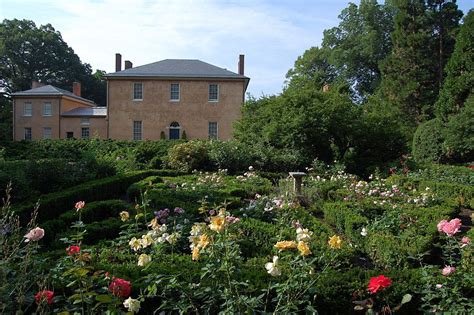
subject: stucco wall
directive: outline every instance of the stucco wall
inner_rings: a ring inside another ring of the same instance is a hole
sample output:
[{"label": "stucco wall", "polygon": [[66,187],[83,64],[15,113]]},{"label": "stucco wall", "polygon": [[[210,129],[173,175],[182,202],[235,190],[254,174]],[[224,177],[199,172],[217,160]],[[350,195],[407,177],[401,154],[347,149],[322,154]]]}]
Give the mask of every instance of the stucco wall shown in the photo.
[{"label": "stucco wall", "polygon": [[[65,129],[77,128],[80,132],[79,122],[76,123],[74,119],[62,117],[59,114],[80,107],[90,107],[79,101],[60,96],[54,97],[51,96],[47,97],[36,96],[34,97],[14,97],[14,140],[24,140],[24,128],[29,127],[32,129],[32,140],[38,140],[43,139],[43,132],[44,128],[51,128],[51,139],[62,139],[66,137]],[[106,120],[103,116],[102,118],[94,118],[94,122],[91,121],[91,126],[97,130],[101,138],[106,138]],[[43,116],[43,105],[48,102],[52,104],[52,116]],[[24,104],[28,102],[32,104],[32,116],[24,116]],[[94,134],[91,127],[91,137]],[[80,117],[76,120],[80,121]],[[74,132],[75,136],[78,133]],[[80,133],[78,138],[80,138]]]},{"label": "stucco wall", "polygon": [[[244,80],[221,80],[215,81],[202,79],[198,80],[166,80],[150,79],[146,80],[120,79],[108,79],[108,99],[109,137],[113,139],[130,140],[133,136],[133,121],[142,121],[143,135],[143,140],[158,140],[162,130],[169,137],[169,125],[175,121],[180,124],[181,132],[186,131],[187,139],[208,139],[208,122],[218,122],[218,139],[230,139],[232,135],[232,124],[240,118],[241,108],[244,95]],[[219,84],[219,102],[208,102],[208,90],[209,84]],[[137,101],[133,100],[133,83],[143,83],[143,101]],[[180,83],[180,101],[170,101],[170,89],[171,83]]]},{"label": "stucco wall", "polygon": [[[14,101],[14,121],[15,119],[14,132],[15,140],[24,140],[24,128],[29,126],[32,130],[32,140],[36,140],[43,139],[43,128],[48,127],[52,129],[52,139],[59,139],[59,105],[60,97],[38,97],[30,98],[16,97]],[[52,116],[43,116],[43,104],[49,101],[52,105]],[[28,102],[32,104],[32,117],[23,116],[24,104]]]},{"label": "stucco wall", "polygon": [[107,137],[106,131],[107,133],[106,121],[105,117],[89,117],[89,125],[85,124],[81,125],[81,117],[62,117],[61,128],[61,138],[66,138],[66,132],[73,132],[74,138],[79,139],[81,138],[82,130],[83,127],[89,127],[90,138],[106,139]]}]

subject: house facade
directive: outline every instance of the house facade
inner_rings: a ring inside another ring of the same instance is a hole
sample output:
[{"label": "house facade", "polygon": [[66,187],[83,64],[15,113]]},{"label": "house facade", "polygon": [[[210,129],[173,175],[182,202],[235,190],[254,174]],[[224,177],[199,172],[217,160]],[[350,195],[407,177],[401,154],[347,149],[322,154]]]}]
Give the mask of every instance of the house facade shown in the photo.
[{"label": "house facade", "polygon": [[192,139],[231,139],[233,123],[240,118],[241,109],[249,79],[244,76],[244,55],[239,56],[239,73],[235,73],[198,60],[169,59],[146,65],[133,68],[129,60],[125,62],[125,69],[121,71],[121,55],[116,54],[116,72],[107,74],[107,98],[108,134],[111,139],[136,140],[177,139],[183,138]]},{"label": "house facade", "polygon": [[49,85],[42,85],[33,81],[32,89],[12,94],[13,104],[13,140],[22,140],[58,139],[73,138],[90,138],[94,136],[98,138],[107,138],[106,110],[105,107],[99,107],[93,102],[87,99],[81,97],[81,88],[80,83],[75,82],[73,86],[73,92],[68,91]]},{"label": "house facade", "polygon": [[81,97],[80,83],[74,83],[73,93],[50,85],[44,86],[35,86],[31,89],[13,94],[14,140],[62,139],[67,138],[93,138],[127,140],[190,139],[219,139],[226,140],[232,137],[233,123],[240,118],[241,110],[249,80],[244,74],[244,55],[239,55],[238,74],[198,60],[169,59],[133,68],[131,61],[125,61],[125,70],[121,69],[121,54],[116,54],[116,72],[107,74],[107,107],[99,107],[93,102]]}]

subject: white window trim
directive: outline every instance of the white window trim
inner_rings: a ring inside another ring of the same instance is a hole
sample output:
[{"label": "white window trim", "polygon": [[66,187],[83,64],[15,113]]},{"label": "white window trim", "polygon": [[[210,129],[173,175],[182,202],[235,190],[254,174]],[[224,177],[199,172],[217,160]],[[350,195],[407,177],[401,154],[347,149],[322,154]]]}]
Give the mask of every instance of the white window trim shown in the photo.
[{"label": "white window trim", "polygon": [[[53,113],[52,107],[52,103],[48,102],[44,102],[46,103],[43,103],[43,117],[51,117],[53,116],[52,111]],[[50,106],[51,111],[50,114],[46,114],[45,112],[46,104],[49,104]]]},{"label": "white window trim", "polygon": [[[23,134],[23,140],[32,140],[32,128],[30,127],[24,127]],[[31,138],[27,139],[26,134],[26,130],[29,129],[30,133],[30,137]]]},{"label": "white window trim", "polygon": [[[214,103],[219,102],[219,96],[220,88],[219,84],[211,83],[208,86],[208,102]],[[210,99],[210,86],[212,85],[216,85],[217,87],[217,99]]]},{"label": "white window trim", "polygon": [[[132,126],[132,140],[135,141],[143,141],[143,121],[133,121]],[[135,130],[136,132],[135,126],[135,122],[140,122],[140,131],[139,136],[140,134],[140,139],[135,139],[135,134],[136,136]]]},{"label": "white window trim", "polygon": [[[81,139],[90,139],[90,128],[88,127],[81,127]],[[88,136],[86,137],[84,137],[83,129],[88,129]]]},{"label": "white window trim", "polygon": [[[25,102],[23,106],[23,112],[22,116],[25,117],[32,117],[33,115],[33,110],[32,103],[30,102]],[[31,109],[31,112],[28,116],[26,113],[26,106],[27,104],[30,105]]]},{"label": "white window trim", "polygon": [[[216,123],[216,136],[215,138],[211,138],[210,135],[209,133],[208,135],[208,139],[211,140],[218,140],[219,138],[219,124],[218,122],[214,122]],[[209,123],[211,123],[210,121],[208,124],[208,134],[209,132]]]},{"label": "white window trim", "polygon": [[[132,100],[135,101],[143,101],[144,89],[144,84],[139,82],[134,82],[132,86]],[[143,87],[141,89],[142,98],[138,99],[139,98],[135,98],[135,84],[139,84]]]},{"label": "white window trim", "polygon": [[[178,83],[171,83],[170,86],[170,102],[179,102],[180,100],[181,93],[180,88],[180,84]],[[173,99],[171,98],[172,92],[172,85],[174,84],[178,85],[178,99]]]},{"label": "white window trim", "polygon": [[[43,130],[43,139],[52,139],[52,128],[50,127],[44,127]],[[50,132],[49,137],[46,137],[46,133],[45,132],[48,128]]]}]

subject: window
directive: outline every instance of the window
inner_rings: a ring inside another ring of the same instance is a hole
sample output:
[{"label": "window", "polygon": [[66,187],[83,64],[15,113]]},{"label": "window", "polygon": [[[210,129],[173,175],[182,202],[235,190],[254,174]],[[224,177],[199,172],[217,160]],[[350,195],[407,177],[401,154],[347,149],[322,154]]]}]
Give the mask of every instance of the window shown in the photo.
[{"label": "window", "polygon": [[208,134],[209,139],[218,139],[218,123],[216,122],[209,122],[209,136]]},{"label": "window", "polygon": [[174,121],[176,122],[172,122],[169,127],[169,139],[173,140],[180,139],[180,130],[181,128],[178,122]]},{"label": "window", "polygon": [[52,104],[50,103],[44,103],[43,108],[43,116],[52,116]]},{"label": "window", "polygon": [[24,140],[32,140],[32,131],[31,127],[28,127],[24,128]]},{"label": "window", "polygon": [[24,103],[24,105],[23,116],[32,116],[32,104],[28,102],[29,103]]},{"label": "window", "polygon": [[143,100],[143,84],[141,83],[134,83],[133,92],[133,100]]},{"label": "window", "polygon": [[171,84],[170,95],[170,100],[173,101],[179,101],[180,97],[180,85],[178,84]]},{"label": "window", "polygon": [[66,132],[66,138],[69,139],[73,139],[74,137],[74,132]]},{"label": "window", "polygon": [[208,100],[211,101],[217,102],[218,101],[219,89],[218,85],[216,84],[209,84],[209,96]]},{"label": "window", "polygon": [[90,125],[90,123],[89,118],[85,117],[87,118],[81,118],[80,123],[80,125]]},{"label": "window", "polygon": [[84,127],[82,128],[81,129],[81,138],[84,139],[89,139],[90,133],[89,127]]},{"label": "window", "polygon": [[133,121],[133,140],[142,140],[142,121]]},{"label": "window", "polygon": [[46,128],[43,128],[43,139],[51,139],[52,137],[52,129],[48,127],[44,127]]}]

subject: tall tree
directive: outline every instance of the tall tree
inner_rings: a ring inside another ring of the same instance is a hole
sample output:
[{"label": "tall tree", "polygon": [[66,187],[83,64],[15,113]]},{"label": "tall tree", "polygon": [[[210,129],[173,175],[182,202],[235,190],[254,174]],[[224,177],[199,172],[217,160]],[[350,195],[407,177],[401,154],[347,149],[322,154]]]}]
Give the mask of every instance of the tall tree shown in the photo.
[{"label": "tall tree", "polygon": [[455,0],[451,1],[439,0],[427,0],[427,10],[428,22],[432,29],[432,35],[433,37],[431,50],[436,58],[436,62],[433,63],[434,68],[433,70],[436,74],[436,78],[438,86],[438,90],[441,89],[443,81],[445,77],[445,67],[454,49],[456,35],[458,30],[459,22],[463,15],[462,11],[458,9]]},{"label": "tall tree", "polygon": [[449,116],[460,112],[469,96],[474,94],[474,10],[470,10],[464,18],[463,23],[460,28],[456,41],[454,51],[445,69],[447,74],[438,100],[436,103],[436,115],[444,121],[447,121]]},{"label": "tall tree", "polygon": [[336,66],[340,73],[352,88],[355,98],[360,101],[366,100],[367,96],[373,93],[380,83],[381,74],[379,63],[390,53],[392,46],[390,34],[393,30],[393,15],[394,10],[393,6],[389,4],[381,5],[375,0],[361,0],[360,5],[350,3],[348,7],[343,10],[339,16],[340,22],[338,26],[324,31],[323,47],[329,49],[332,63]]},{"label": "tall tree", "polygon": [[37,27],[32,20],[4,20],[0,25],[0,92],[4,97],[8,97],[10,93],[31,88],[32,79],[47,84],[51,84],[71,91],[73,81],[78,81],[82,83],[83,89],[82,95],[97,102],[103,103],[101,94],[105,94],[105,89],[100,93],[100,75],[94,78],[90,65],[82,62],[62,38],[61,34],[48,24]]},{"label": "tall tree", "polygon": [[406,122],[413,126],[433,117],[434,105],[439,93],[440,85],[444,75],[440,69],[447,59],[452,49],[452,41],[448,40],[450,35],[456,31],[459,14],[455,2],[442,0],[427,3],[423,0],[396,0],[395,28],[392,34],[393,47],[392,52],[382,63],[382,79],[381,90],[382,94],[392,105],[396,106],[404,113]]},{"label": "tall tree", "polygon": [[309,48],[311,49],[306,50],[302,56],[299,56],[295,62],[294,67],[288,71],[286,75],[287,83],[287,87],[291,89],[310,89],[321,90],[324,85],[332,83],[336,80],[338,73],[336,67],[329,61],[330,55],[329,49],[314,47]]}]

